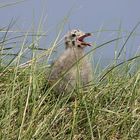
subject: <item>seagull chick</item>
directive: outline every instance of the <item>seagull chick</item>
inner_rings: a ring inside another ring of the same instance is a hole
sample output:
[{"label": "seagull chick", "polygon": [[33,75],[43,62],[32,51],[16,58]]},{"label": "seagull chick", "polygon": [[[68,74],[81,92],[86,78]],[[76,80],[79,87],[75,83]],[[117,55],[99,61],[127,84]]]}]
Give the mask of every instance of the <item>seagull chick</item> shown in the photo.
[{"label": "seagull chick", "polygon": [[59,58],[54,62],[52,67],[51,72],[48,77],[48,83],[52,85],[54,90],[59,93],[61,92],[68,91],[70,92],[78,86],[79,87],[83,87],[87,85],[92,79],[92,68],[90,63],[89,62],[87,57],[85,56],[84,49],[87,46],[91,46],[91,44],[84,41],[84,38],[88,37],[92,35],[91,33],[85,33],[79,30],[73,30],[69,32],[68,32],[65,37],[65,50]]}]

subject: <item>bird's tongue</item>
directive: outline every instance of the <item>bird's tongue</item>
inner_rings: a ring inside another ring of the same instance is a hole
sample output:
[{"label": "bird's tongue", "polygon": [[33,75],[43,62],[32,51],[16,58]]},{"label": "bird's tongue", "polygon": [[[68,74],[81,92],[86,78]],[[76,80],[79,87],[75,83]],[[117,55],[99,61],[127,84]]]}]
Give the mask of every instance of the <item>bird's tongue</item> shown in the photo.
[{"label": "bird's tongue", "polygon": [[79,37],[78,40],[79,41],[80,41],[82,45],[89,46],[93,46],[91,44],[84,41],[84,37],[85,38],[92,35],[90,34],[92,33],[87,33],[84,35]]}]

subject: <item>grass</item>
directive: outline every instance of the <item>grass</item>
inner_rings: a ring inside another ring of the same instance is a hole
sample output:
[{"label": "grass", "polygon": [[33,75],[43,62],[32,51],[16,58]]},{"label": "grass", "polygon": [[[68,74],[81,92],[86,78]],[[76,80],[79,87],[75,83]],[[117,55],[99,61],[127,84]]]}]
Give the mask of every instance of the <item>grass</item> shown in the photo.
[{"label": "grass", "polygon": [[[47,92],[40,98],[40,93],[44,80],[44,71],[42,67],[38,68],[36,64],[33,64],[30,66],[22,69],[17,67],[9,68],[5,72],[1,77],[1,82],[0,87],[1,91],[0,98],[0,106],[1,110],[0,117],[0,128],[1,139],[59,139],[76,139],[80,138],[87,139],[111,139],[132,139],[136,140],[140,138],[139,132],[140,128],[140,107],[139,109],[140,101],[140,95],[139,97],[140,89],[140,75],[138,71],[131,76],[128,72],[129,69],[127,65],[120,67],[112,72],[106,76],[105,81],[100,82],[96,84],[87,92],[78,93],[77,97],[75,102],[66,103],[69,97],[65,97],[55,98],[54,93],[50,91],[49,93]],[[122,70],[127,72],[121,73]]]},{"label": "grass", "polygon": [[[1,39],[0,46],[1,44],[0,54],[1,58],[0,73],[0,137],[1,140],[61,140],[92,140],[140,140],[140,72],[139,55],[138,53],[133,57],[120,62],[116,59],[105,69],[101,69],[98,62],[93,71],[93,83],[88,87],[86,91],[78,90],[77,88],[78,93],[76,93],[76,100],[72,102],[67,102],[72,94],[67,94],[63,96],[56,97],[53,88],[55,85],[50,86],[42,95],[42,88],[46,80],[46,73],[50,68],[49,61],[55,49],[60,43],[60,38],[63,28],[63,24],[59,29],[58,34],[54,41],[51,44],[49,49],[44,49],[35,46],[36,42],[39,45],[40,39],[46,34],[41,32],[40,25],[38,32],[32,35],[32,40],[30,44],[25,44],[31,32],[27,32],[22,36],[14,37],[10,38],[7,36],[10,30],[11,22],[8,27],[4,27],[1,32],[5,31]],[[22,42],[20,45],[20,49],[13,57],[10,61],[6,59],[12,51],[14,45],[10,48],[6,48],[6,44],[10,41],[18,38],[23,37]],[[92,50],[87,53],[90,54],[100,48],[104,47],[113,42],[119,45],[118,41],[123,38],[119,35],[118,38],[108,40],[92,49]],[[138,25],[124,38],[125,40],[118,54],[119,58],[123,53],[124,48],[131,37],[136,35],[134,31]],[[26,53],[30,52],[31,60],[21,64],[21,61]],[[102,32],[100,28],[100,35]],[[60,78],[57,82],[58,82],[62,79]],[[42,51],[39,54],[38,51]],[[41,60],[45,58],[45,61]]]}]

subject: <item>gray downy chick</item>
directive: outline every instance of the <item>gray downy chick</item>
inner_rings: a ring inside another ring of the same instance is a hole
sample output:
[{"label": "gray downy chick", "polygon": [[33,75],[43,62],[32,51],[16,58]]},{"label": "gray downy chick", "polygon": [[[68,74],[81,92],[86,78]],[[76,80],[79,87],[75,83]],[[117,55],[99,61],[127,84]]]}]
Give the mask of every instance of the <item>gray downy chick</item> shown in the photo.
[{"label": "gray downy chick", "polygon": [[91,44],[84,41],[84,38],[91,36],[91,33],[85,33],[79,30],[73,30],[69,32],[68,32],[65,37],[65,50],[60,56],[53,64],[51,71],[47,79],[48,79],[49,85],[54,86],[53,89],[54,90],[58,93],[65,92],[65,91],[70,92],[74,90],[74,89],[78,87],[79,88],[84,87],[92,81],[92,68],[90,63],[88,60],[87,55],[86,57],[82,57],[85,55],[84,50],[85,47],[87,46],[91,46]]}]

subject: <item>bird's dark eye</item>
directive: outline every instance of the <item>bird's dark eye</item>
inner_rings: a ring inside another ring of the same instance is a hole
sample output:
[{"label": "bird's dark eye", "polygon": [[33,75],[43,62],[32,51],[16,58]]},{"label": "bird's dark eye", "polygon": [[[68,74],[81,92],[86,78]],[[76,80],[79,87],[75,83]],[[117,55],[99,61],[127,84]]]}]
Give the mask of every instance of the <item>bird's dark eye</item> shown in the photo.
[{"label": "bird's dark eye", "polygon": [[79,45],[76,47],[80,48],[82,46]]},{"label": "bird's dark eye", "polygon": [[76,34],[72,34],[72,37],[76,37]]}]

